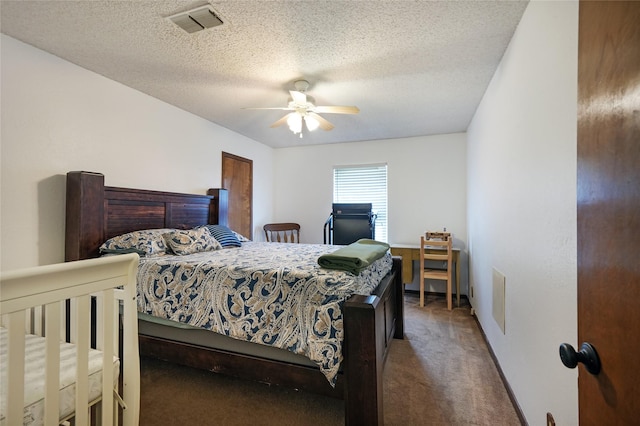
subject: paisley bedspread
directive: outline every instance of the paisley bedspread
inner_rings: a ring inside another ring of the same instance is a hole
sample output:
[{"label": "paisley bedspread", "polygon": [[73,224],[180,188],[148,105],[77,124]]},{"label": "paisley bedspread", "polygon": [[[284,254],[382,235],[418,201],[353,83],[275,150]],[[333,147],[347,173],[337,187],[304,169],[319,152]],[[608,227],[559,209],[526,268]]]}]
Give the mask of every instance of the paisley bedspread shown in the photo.
[{"label": "paisley bedspread", "polygon": [[369,295],[381,280],[391,269],[392,261],[389,253],[356,276],[347,272],[321,268],[317,262],[318,256],[338,250],[339,246],[312,244],[298,244],[247,242],[241,247],[224,249],[182,256],[160,256],[141,259],[138,275],[138,311],[206,329],[238,339],[276,347],[306,356],[318,365],[330,383],[334,386],[342,358],[343,325],[342,320],[342,304],[353,294]]}]

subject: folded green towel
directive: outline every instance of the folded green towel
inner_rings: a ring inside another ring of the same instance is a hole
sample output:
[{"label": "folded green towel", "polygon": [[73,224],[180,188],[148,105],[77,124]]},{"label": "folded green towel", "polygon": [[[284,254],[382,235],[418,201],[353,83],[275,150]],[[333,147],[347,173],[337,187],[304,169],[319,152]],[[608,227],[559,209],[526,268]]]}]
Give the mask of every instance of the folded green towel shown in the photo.
[{"label": "folded green towel", "polygon": [[364,269],[378,259],[384,256],[390,246],[385,243],[369,239],[361,239],[349,245],[342,247],[334,252],[320,256],[317,263],[323,268],[347,271],[357,275]]}]

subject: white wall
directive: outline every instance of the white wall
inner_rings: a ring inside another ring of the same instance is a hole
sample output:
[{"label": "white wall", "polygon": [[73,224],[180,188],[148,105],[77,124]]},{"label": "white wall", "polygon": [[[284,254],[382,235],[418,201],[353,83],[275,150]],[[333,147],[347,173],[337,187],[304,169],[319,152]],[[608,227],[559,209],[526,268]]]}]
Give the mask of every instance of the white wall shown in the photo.
[{"label": "white wall", "polygon": [[[308,243],[323,243],[323,226],[331,211],[333,191],[333,167],[343,165],[373,164],[386,163],[388,167],[388,204],[389,242],[400,244],[419,244],[419,238],[427,229],[438,230],[445,227],[454,234],[456,245],[466,251],[467,231],[466,222],[466,133],[453,134],[316,146],[304,146],[275,149],[275,190],[274,221],[291,221],[301,223],[301,241]],[[435,283],[430,291],[444,292],[444,284]],[[466,293],[466,272],[461,274],[462,293]],[[462,266],[465,271],[466,261],[463,256]]]},{"label": "white wall", "polygon": [[221,186],[221,151],[252,159],[254,167],[254,223],[264,223],[272,213],[273,149],[172,106],[2,34],[1,65],[1,230],[1,270],[60,262],[64,259],[65,174],[72,170],[104,172],[107,185],[205,194],[208,188]]},{"label": "white wall", "polygon": [[[576,201],[577,79],[578,2],[553,2],[531,1],[468,130],[468,223],[471,264],[470,273],[475,292],[473,303],[481,324],[529,424],[546,425],[545,414],[550,411],[559,425],[577,425],[577,371],[563,368],[558,355],[558,347],[563,342],[577,343]],[[506,275],[505,334],[499,329],[492,315],[492,267]]]}]

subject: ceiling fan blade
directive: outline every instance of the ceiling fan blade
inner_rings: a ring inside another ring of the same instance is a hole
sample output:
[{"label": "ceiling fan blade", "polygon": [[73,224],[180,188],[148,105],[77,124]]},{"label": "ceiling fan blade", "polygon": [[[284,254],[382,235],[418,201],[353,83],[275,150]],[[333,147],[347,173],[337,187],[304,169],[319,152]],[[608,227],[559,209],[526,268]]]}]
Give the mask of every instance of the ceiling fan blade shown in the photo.
[{"label": "ceiling fan blade", "polygon": [[296,114],[294,113],[290,113],[288,114],[287,114],[272,124],[270,127],[273,128],[280,126],[286,123],[288,118],[293,114]]},{"label": "ceiling fan blade", "polygon": [[291,96],[295,104],[303,105],[307,103],[307,97],[304,93],[297,91],[290,91]]},{"label": "ceiling fan blade", "polygon": [[240,109],[257,110],[287,110],[292,111],[293,109],[294,108],[284,107],[244,107]]},{"label": "ceiling fan blade", "polygon": [[326,131],[332,130],[334,127],[334,125],[330,123],[330,122],[319,115],[313,112],[308,112],[308,116],[312,117],[318,121],[319,125],[319,127]]},{"label": "ceiling fan blade", "polygon": [[349,114],[356,114],[360,111],[358,107],[352,106],[316,106],[313,111],[320,113],[328,113]]}]

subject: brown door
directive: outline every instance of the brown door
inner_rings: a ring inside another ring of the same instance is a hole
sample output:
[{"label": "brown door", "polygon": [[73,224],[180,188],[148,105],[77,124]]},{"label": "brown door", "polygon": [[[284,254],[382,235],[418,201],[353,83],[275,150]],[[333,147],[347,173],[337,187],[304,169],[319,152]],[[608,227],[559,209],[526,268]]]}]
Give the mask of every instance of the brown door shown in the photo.
[{"label": "brown door", "polygon": [[578,266],[578,341],[591,343],[600,357],[602,369],[598,375],[589,374],[583,365],[579,365],[579,417],[581,425],[631,425],[640,422],[640,287],[640,1],[621,2],[581,1],[579,5],[577,210]]},{"label": "brown door", "polygon": [[252,160],[241,157],[231,154],[222,152],[222,187],[228,190],[229,197],[228,212],[228,222],[230,228],[249,238],[253,238],[252,211],[252,190],[253,184],[252,177]]}]

